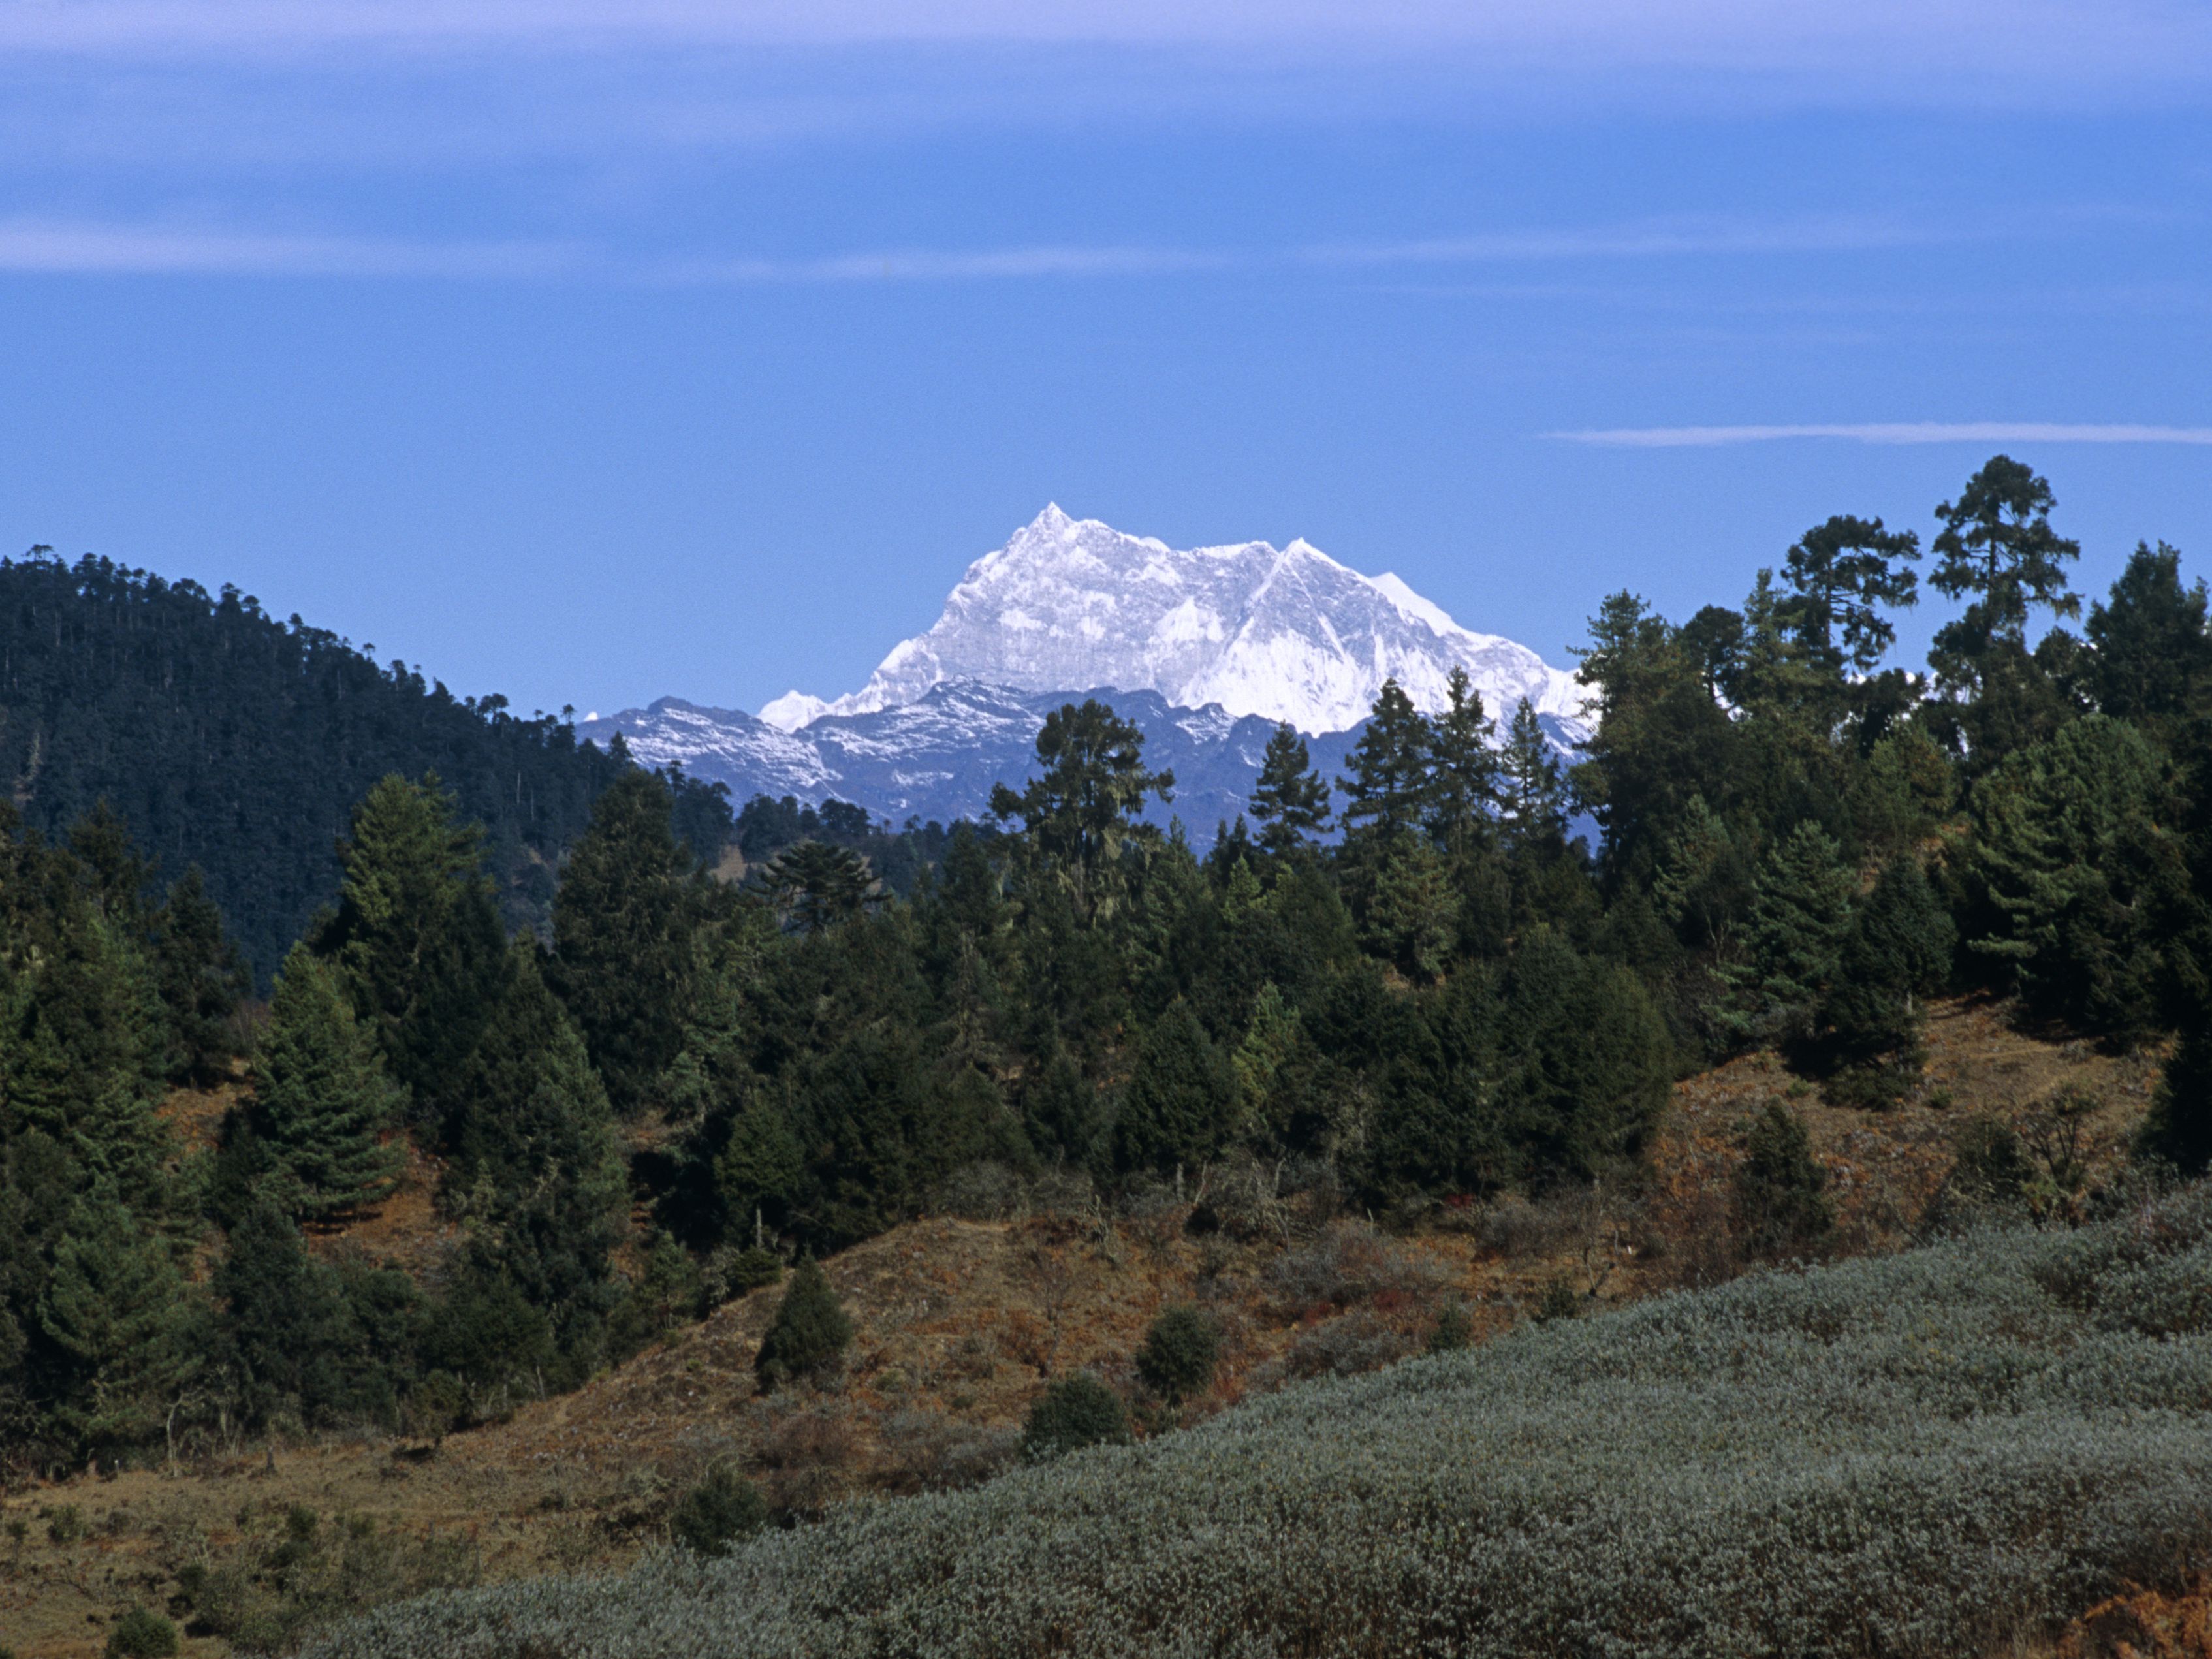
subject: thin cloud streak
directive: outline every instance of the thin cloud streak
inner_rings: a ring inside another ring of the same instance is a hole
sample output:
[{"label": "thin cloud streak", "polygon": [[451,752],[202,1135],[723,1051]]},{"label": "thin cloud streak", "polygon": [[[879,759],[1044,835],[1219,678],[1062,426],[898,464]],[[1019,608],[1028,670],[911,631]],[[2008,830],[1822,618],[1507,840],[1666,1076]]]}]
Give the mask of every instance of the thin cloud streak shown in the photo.
[{"label": "thin cloud streak", "polygon": [[356,238],[241,233],[157,226],[108,225],[15,220],[0,222],[0,271],[47,275],[214,275],[381,276],[484,279],[547,276],[575,267],[575,251],[547,244],[416,244]]},{"label": "thin cloud streak", "polygon": [[0,221],[0,271],[52,274],[184,274],[490,279],[576,278],[651,286],[787,285],[1115,278],[1235,272],[1347,271],[1405,267],[1502,265],[1867,250],[1985,239],[1989,233],[1920,229],[1901,222],[1836,220],[1763,224],[1719,221],[1516,232],[1384,244],[1243,251],[1138,245],[1051,245],[974,249],[890,248],[792,259],[753,256],[619,257],[578,242],[439,243],[154,224],[124,224],[20,218]]},{"label": "thin cloud streak", "polygon": [[2212,427],[2183,427],[2128,423],[1925,422],[1701,426],[1557,431],[1540,434],[1547,438],[1590,445],[1634,447],[1712,447],[1790,440],[1840,440],[1879,445],[2021,442],[2212,446]]}]

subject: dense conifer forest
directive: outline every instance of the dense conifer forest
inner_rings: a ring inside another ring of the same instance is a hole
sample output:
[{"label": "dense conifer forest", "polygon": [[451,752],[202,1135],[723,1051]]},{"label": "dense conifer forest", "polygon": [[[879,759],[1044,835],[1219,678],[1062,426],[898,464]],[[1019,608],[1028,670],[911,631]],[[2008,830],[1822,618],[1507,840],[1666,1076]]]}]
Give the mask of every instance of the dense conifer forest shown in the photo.
[{"label": "dense conifer forest", "polygon": [[[592,801],[622,769],[621,762],[576,740],[561,717],[513,715],[503,697],[459,698],[398,659],[384,668],[335,634],[265,615],[256,599],[228,586],[218,594],[88,556],[70,566],[40,547],[22,559],[0,560],[0,763],[22,822],[53,839],[104,800],[128,826],[138,850],[172,881],[196,868],[263,984],[335,886],[331,847],[345,832],[352,805],[386,772],[436,773],[483,832],[483,860],[509,924],[543,923],[560,853],[582,832]],[[705,858],[720,852],[729,813],[711,791],[690,784],[679,788],[679,829]]]},{"label": "dense conifer forest", "polygon": [[[2147,1164],[2196,1174],[2212,1158],[2212,647],[2205,594],[2169,547],[2144,545],[2084,616],[2045,480],[1998,456],[1936,509],[1931,538],[1841,515],[1810,527],[1740,603],[1670,621],[1628,592],[1601,600],[1581,659],[1597,732],[1564,769],[1527,708],[1486,709],[1463,683],[1433,718],[1386,685],[1341,779],[1317,777],[1295,732],[1277,733],[1252,808],[1203,857],[1137,816],[1175,787],[1110,707],[1070,704],[1044,724],[1035,781],[994,795],[991,821],[887,841],[839,813],[757,803],[738,823],[745,878],[705,869],[713,797],[570,744],[564,726],[465,702],[245,601],[99,564],[15,563],[0,571],[9,753],[20,805],[0,843],[0,1434],[23,1468],[153,1455],[185,1435],[375,1423],[439,1432],[578,1382],[781,1261],[838,1249],[927,1210],[955,1182],[1079,1173],[1103,1194],[1326,1187],[1395,1226],[1468,1198],[1638,1177],[1639,1155],[1677,1078],[1751,1047],[1771,1047],[1828,1098],[1873,1113],[1919,1089],[1926,999],[1986,987],[2039,1027],[2118,1048],[2179,1038],[2141,1150]],[[404,1139],[434,1157],[456,1242],[433,1270],[413,1273],[305,1241],[388,1192]],[[1764,1253],[1818,1249],[1801,1133],[1779,1108],[1757,1156]],[[157,1110],[167,1089],[234,1071],[242,1084],[216,1148],[184,1152]],[[1924,674],[1887,664],[1898,610],[1919,599],[1923,571],[1949,611]],[[243,938],[275,979],[264,1016],[241,1021]],[[1569,840],[1576,811],[1594,813],[1603,844]]]}]

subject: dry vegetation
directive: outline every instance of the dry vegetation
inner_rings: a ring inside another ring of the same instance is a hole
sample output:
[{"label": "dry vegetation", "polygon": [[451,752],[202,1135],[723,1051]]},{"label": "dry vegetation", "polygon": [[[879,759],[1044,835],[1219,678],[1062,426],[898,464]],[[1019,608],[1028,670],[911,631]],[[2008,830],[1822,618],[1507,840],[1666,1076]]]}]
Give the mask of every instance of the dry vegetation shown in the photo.
[{"label": "dry vegetation", "polygon": [[[171,1470],[88,1474],[5,1495],[0,1627],[20,1659],[97,1653],[120,1608],[166,1603],[180,1571],[269,1547],[295,1510],[366,1519],[386,1542],[369,1566],[393,1586],[623,1565],[661,1535],[672,1498],[718,1461],[735,1460],[782,1510],[806,1515],[854,1494],[907,1492],[966,1484],[1006,1465],[1024,1412],[1048,1378],[1088,1368],[1133,1393],[1130,1356],[1164,1305],[1194,1300],[1216,1313],[1226,1336],[1221,1380],[1193,1416],[1302,1376],[1371,1369],[1419,1349],[1446,1305],[1464,1306],[1478,1340],[1548,1309],[1619,1302],[1736,1272],[1727,1243],[1728,1196],[1743,1122],[1771,1097],[1804,1117],[1838,1210],[1839,1249],[1890,1249],[1909,1239],[1944,1179],[1960,1123],[1978,1113],[2010,1123],[2037,1157],[2075,1161],[2089,1185],[2109,1175],[2148,1103],[2155,1063],[2022,1036],[1990,1006],[1945,1004],[1930,1023],[1928,1084],[1912,1101],[1883,1114],[1833,1109],[1765,1055],[1742,1060],[1681,1085],[1644,1188],[1442,1211],[1417,1235],[1391,1238],[1314,1191],[1279,1197],[1272,1171],[1247,1171],[1249,1191],[1203,1191],[1203,1211],[1169,1197],[1111,1217],[1096,1208],[997,1220],[927,1218],[851,1249],[826,1265],[860,1333],[836,1387],[762,1398],[753,1386],[751,1356],[779,1292],[757,1290],[570,1395],[526,1405],[509,1420],[433,1443],[380,1437],[204,1452]],[[2123,1615],[2142,1623],[2145,1655],[2205,1653],[2202,1600],[2166,1608],[2107,1607],[2069,1635],[2069,1654],[2116,1653]],[[427,1168],[378,1215],[324,1248],[362,1248],[412,1264],[438,1245]],[[176,1102],[186,1127],[220,1115],[219,1096]],[[2051,1110],[2069,1091],[2100,1106],[2068,1121]]]}]

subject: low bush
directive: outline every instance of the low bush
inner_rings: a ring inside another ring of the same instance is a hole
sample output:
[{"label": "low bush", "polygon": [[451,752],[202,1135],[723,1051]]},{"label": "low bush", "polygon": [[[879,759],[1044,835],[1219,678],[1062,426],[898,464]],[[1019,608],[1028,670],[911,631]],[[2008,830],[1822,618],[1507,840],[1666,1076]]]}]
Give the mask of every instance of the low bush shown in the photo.
[{"label": "low bush", "polygon": [[837,1365],[854,1334],[854,1328],[818,1263],[809,1257],[799,1265],[764,1336],[756,1358],[756,1371],[763,1389],[771,1389],[799,1380],[819,1377]]},{"label": "low bush", "polygon": [[670,1535],[676,1544],[706,1558],[726,1555],[733,1544],[761,1529],[769,1518],[768,1503],[757,1486],[725,1465],[719,1465],[677,1503],[669,1517]]},{"label": "low bush", "polygon": [[1445,1653],[1476,1659],[1600,1654],[1656,1659],[1786,1654],[1836,1659],[1914,1659],[2007,1650],[2128,1586],[2174,1583],[2212,1562],[2212,1187],[2200,1185],[2071,1233],[1986,1229],[1888,1257],[1771,1273],[1515,1333],[1475,1348],[1253,1399],[1176,1436],[1014,1471],[975,1490],[834,1509],[818,1526],[763,1534],[711,1565],[671,1552],[621,1577],[526,1581],[385,1610],[310,1644],[307,1659],[512,1659],[520,1652],[763,1659],[896,1651],[918,1659],[1048,1651],[1122,1659],[1204,1651],[1240,1656]]},{"label": "low bush", "polygon": [[1128,1413],[1120,1397],[1097,1378],[1085,1372],[1051,1384],[1031,1406],[1026,1418],[1021,1442],[1022,1455],[1028,1462],[1042,1462],[1090,1445],[1126,1443],[1132,1437]]},{"label": "low bush", "polygon": [[112,1627],[104,1650],[106,1659],[168,1659],[179,1651],[178,1631],[168,1619],[142,1607],[134,1607],[123,1613]]},{"label": "low bush", "polygon": [[1152,1389],[1170,1402],[1178,1402],[1204,1391],[1211,1384],[1218,1362],[1221,1342],[1220,1326],[1212,1316],[1194,1306],[1182,1305],[1168,1308],[1154,1320],[1134,1360],[1139,1376]]}]

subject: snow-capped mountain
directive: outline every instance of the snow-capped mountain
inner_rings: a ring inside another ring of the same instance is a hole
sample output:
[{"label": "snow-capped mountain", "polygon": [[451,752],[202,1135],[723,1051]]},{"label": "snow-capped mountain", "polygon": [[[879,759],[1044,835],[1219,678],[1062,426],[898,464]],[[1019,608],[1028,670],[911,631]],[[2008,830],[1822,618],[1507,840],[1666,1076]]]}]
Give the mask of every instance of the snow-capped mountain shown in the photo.
[{"label": "snow-capped mountain", "polygon": [[933,628],[894,648],[862,690],[830,702],[793,691],[753,714],[671,699],[580,724],[578,735],[605,744],[619,732],[637,759],[728,785],[736,806],[759,794],[848,801],[894,823],[981,816],[994,783],[1018,784],[1033,769],[1035,736],[1046,714],[1063,702],[1096,695],[1145,732],[1146,763],[1176,774],[1176,801],[1148,809],[1158,823],[1178,816],[1200,845],[1243,810],[1273,724],[1285,720],[1308,734],[1314,764],[1335,778],[1385,678],[1394,677],[1423,709],[1441,708],[1450,669],[1463,664],[1490,714],[1502,723],[1525,696],[1563,754],[1586,740],[1580,686],[1522,645],[1466,629],[1393,575],[1362,576],[1297,540],[1281,550],[1261,542],[1182,551],[1048,508],[1000,549],[971,565]]},{"label": "snow-capped mountain", "polygon": [[1509,713],[1522,697],[1571,729],[1579,726],[1583,692],[1572,678],[1519,643],[1466,629],[1391,574],[1368,578],[1297,539],[1281,550],[1264,542],[1180,550],[1048,507],[1002,547],[970,565],[932,629],[895,647],[860,691],[829,702],[793,690],[763,708],[763,721],[793,732],[828,715],[860,715],[913,704],[937,684],[963,678],[1031,692],[1100,685],[1153,691],[1176,708],[1219,706],[1231,714],[1288,721],[1308,733],[1342,731],[1363,720],[1386,678],[1395,677],[1419,707],[1440,708],[1449,670],[1463,664],[1490,711]]}]

